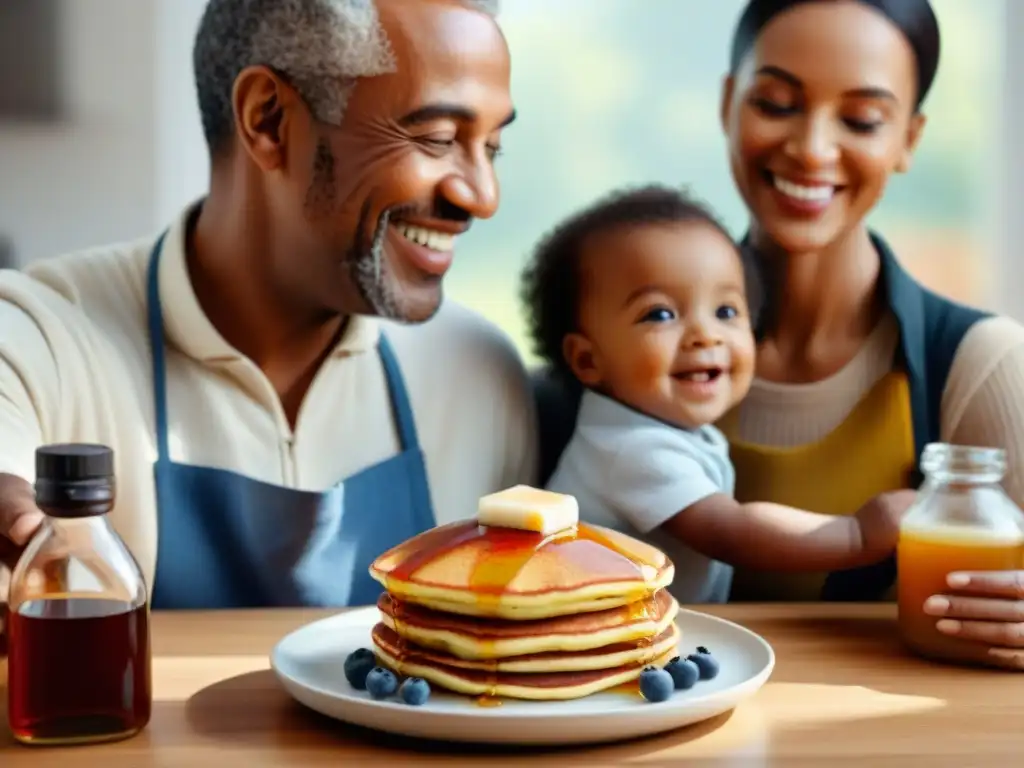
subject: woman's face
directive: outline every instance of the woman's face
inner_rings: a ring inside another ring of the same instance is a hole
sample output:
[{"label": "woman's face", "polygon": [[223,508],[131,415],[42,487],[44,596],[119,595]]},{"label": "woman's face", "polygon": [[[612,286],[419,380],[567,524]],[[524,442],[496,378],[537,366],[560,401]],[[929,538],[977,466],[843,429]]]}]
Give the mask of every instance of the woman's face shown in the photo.
[{"label": "woman's face", "polygon": [[899,30],[881,14],[855,1],[801,3],[768,22],[738,73],[726,80],[722,111],[734,179],[753,218],[755,237],[766,237],[791,255],[822,250],[855,228],[880,198],[890,174],[907,170],[924,121],[914,110],[917,95],[916,62],[911,46]]}]

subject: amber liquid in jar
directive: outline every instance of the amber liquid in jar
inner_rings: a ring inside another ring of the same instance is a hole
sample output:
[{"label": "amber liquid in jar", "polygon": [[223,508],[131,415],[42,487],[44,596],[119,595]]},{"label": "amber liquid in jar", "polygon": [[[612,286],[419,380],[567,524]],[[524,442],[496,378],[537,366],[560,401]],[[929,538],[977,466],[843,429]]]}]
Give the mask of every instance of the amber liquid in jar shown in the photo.
[{"label": "amber liquid in jar", "polygon": [[902,520],[897,551],[898,578],[897,591],[900,637],[910,650],[926,658],[961,663],[987,663],[987,650],[983,644],[944,634],[936,626],[942,617],[925,614],[924,605],[930,597],[953,593],[947,580],[950,573],[969,571],[1011,571],[1024,567],[1024,516],[999,485],[1005,469],[1005,454],[1001,449],[932,444],[924,450],[921,463],[926,477],[915,504]]},{"label": "amber liquid in jar", "polygon": [[147,606],[135,607],[114,600],[81,598],[49,599],[27,603],[11,617],[9,629],[12,661],[8,670],[8,715],[13,736],[22,743],[84,743],[113,740],[135,735],[149,722],[151,708],[150,644]]},{"label": "amber liquid in jar", "polygon": [[947,582],[948,573],[955,571],[990,571],[1015,570],[1023,566],[1024,534],[1007,531],[1001,534],[995,531],[958,530],[953,527],[919,530],[903,529],[898,547],[899,576],[898,583],[899,629],[905,644],[920,655],[932,658],[954,660],[968,660],[977,655],[977,644],[941,633],[935,626],[939,618],[925,613],[923,607],[929,597],[951,592]]}]

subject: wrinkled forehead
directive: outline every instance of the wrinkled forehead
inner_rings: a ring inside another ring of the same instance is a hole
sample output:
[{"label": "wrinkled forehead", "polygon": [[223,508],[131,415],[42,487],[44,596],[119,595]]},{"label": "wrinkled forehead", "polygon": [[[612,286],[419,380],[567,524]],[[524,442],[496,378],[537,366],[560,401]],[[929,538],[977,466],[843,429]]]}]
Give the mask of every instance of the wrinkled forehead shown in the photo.
[{"label": "wrinkled forehead", "polygon": [[503,118],[511,108],[510,85],[510,57],[506,41],[493,17],[459,0],[376,0],[382,25],[395,58],[396,72],[385,76],[387,88],[404,101],[445,101],[463,103],[470,107],[481,101],[493,100],[499,91],[506,102],[497,108],[504,111]]}]

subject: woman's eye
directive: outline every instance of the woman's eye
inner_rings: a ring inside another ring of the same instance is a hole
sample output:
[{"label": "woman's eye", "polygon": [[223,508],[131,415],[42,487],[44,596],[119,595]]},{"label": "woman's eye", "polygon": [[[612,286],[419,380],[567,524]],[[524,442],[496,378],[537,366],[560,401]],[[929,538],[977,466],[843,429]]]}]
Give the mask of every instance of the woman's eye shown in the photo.
[{"label": "woman's eye", "polygon": [[847,117],[844,121],[848,128],[856,133],[865,134],[875,133],[881,127],[882,123],[878,121],[871,121],[857,120]]},{"label": "woman's eye", "polygon": [[716,309],[716,317],[720,320],[732,320],[739,316],[739,312],[736,307],[729,305],[722,305]]},{"label": "woman's eye", "polygon": [[666,322],[675,319],[675,314],[669,309],[661,307],[651,309],[641,317],[641,322]]},{"label": "woman's eye", "polygon": [[782,104],[763,98],[756,98],[751,101],[757,108],[765,114],[771,116],[783,116],[795,113],[797,111],[795,106],[786,104]]}]

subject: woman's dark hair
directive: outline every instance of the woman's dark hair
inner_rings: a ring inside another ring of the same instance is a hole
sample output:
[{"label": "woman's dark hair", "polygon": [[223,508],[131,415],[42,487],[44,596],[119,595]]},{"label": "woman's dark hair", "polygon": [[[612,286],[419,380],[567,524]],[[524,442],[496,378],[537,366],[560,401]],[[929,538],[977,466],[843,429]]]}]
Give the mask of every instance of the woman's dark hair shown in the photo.
[{"label": "woman's dark hair", "polygon": [[[934,81],[940,59],[940,32],[938,22],[929,0],[855,0],[861,4],[874,9],[886,17],[908,40],[915,54],[918,90],[916,108],[920,109]],[[810,2],[823,2],[823,0],[750,0],[741,15],[733,36],[730,60],[730,73],[735,74],[745,58],[753,48],[762,29],[775,17],[793,7]]]},{"label": "woman's dark hair", "polygon": [[[657,185],[615,191],[570,216],[544,235],[536,247],[522,277],[521,294],[534,351],[561,380],[574,385],[578,383],[563,356],[562,347],[565,336],[578,330],[580,267],[585,243],[592,236],[617,230],[623,227],[680,223],[703,223],[717,230],[732,243],[733,237],[709,209],[681,190]],[[753,316],[758,293],[750,282],[754,271],[747,269],[748,301]]]}]

